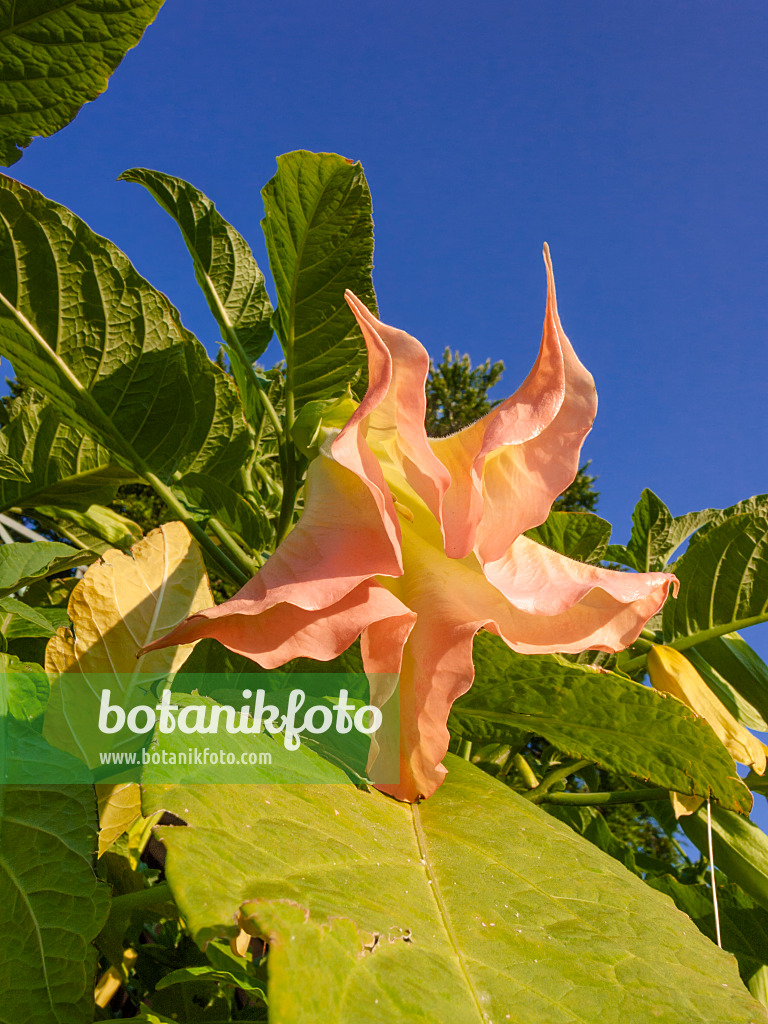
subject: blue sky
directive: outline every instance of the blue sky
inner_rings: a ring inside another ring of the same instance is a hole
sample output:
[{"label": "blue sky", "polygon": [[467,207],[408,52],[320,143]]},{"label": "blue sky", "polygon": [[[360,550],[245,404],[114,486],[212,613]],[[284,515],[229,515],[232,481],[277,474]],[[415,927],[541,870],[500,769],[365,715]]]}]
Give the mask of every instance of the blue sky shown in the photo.
[{"label": "blue sky", "polygon": [[113,76],[107,93],[53,139],[36,141],[11,173],[69,207],[126,251],[142,273],[168,294],[203,342],[217,339],[175,227],[141,188],[114,180],[128,166],[148,166],[182,176],[207,192],[267,264],[260,229],[260,188],[274,172],[276,154],[295,148],[338,151],[363,163],[372,189],[376,227],[375,280],[383,319],[412,331],[437,356],[445,346],[508,363],[502,392],[512,392],[536,356],[544,308],[543,240],[552,248],[563,323],[581,358],[596,377],[601,408],[585,451],[599,477],[600,513],[614,523],[616,540],[626,540],[631,509],[644,485],[653,488],[677,514],[767,491],[766,414],[768,241],[766,4],[762,3],[663,2],[621,3],[563,0],[461,4],[284,0],[278,4],[168,0],[155,23]]}]

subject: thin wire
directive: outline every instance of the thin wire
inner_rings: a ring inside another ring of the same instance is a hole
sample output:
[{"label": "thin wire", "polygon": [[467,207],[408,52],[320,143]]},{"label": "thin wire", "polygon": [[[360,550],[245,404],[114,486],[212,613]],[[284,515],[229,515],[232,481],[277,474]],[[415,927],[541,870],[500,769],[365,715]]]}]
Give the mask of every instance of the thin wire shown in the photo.
[{"label": "thin wire", "polygon": [[707,799],[707,818],[708,840],[709,856],[711,879],[717,942],[718,946],[722,948],[719,914],[718,902],[715,879],[715,868],[713,850],[711,811],[711,802],[709,796]]}]

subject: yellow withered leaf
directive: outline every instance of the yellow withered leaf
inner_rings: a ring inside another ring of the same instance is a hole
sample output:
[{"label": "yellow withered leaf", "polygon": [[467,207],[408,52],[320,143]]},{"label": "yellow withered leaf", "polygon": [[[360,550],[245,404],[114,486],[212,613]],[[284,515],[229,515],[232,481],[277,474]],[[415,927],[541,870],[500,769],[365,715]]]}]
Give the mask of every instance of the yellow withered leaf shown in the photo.
[{"label": "yellow withered leaf", "polygon": [[[132,547],[130,555],[116,549],[107,550],[75,587],[68,602],[68,613],[74,629],[62,628],[46,647],[45,669],[52,677],[49,709],[43,734],[54,746],[83,756],[82,745],[70,727],[66,707],[71,702],[79,709],[78,692],[84,686],[104,686],[108,677],[113,703],[119,703],[141,676],[171,674],[178,670],[194,648],[192,644],[152,652],[137,659],[138,650],[163,635],[192,613],[209,607],[214,604],[201,553],[184,525],[173,521],[154,530]],[[100,857],[138,817],[140,810],[139,788],[135,783],[115,786],[97,786],[100,814],[99,853]],[[78,733],[92,726],[78,722]]]},{"label": "yellow withered leaf", "polygon": [[136,652],[172,629],[192,613],[212,606],[214,602],[199,549],[182,523],[172,521],[157,528],[132,547],[129,555],[116,549],[107,550],[98,562],[91,566],[70,597],[67,610],[74,627],[74,635],[66,627],[48,642],[44,667],[48,673],[94,673],[132,676],[176,672],[192,650],[192,645],[150,652],[137,660]]},{"label": "yellow withered leaf", "polygon": [[704,798],[685,794],[681,794],[674,792],[670,792],[670,798],[673,811],[676,819],[696,813],[705,802]]},{"label": "yellow withered leaf", "polygon": [[650,679],[654,688],[673,695],[706,720],[734,759],[740,763],[752,766],[757,773],[764,774],[766,767],[766,753],[762,743],[736,720],[708,686],[699,673],[683,654],[671,647],[655,646],[649,653],[647,662]]}]

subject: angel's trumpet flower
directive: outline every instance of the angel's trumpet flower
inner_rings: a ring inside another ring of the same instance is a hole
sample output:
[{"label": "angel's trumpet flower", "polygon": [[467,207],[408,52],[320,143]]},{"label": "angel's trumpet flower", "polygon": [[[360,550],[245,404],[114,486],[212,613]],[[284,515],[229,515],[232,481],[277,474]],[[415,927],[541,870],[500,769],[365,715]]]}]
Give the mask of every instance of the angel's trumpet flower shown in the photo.
[{"label": "angel's trumpet flower", "polygon": [[657,572],[641,574],[618,572],[573,561],[522,535],[545,520],[556,497],[572,482],[578,469],[580,448],[597,411],[594,381],[577,358],[559,322],[549,252],[545,249],[548,291],[543,337],[536,364],[517,392],[476,423],[445,439],[428,439],[424,425],[429,354],[416,339],[379,321],[350,291],[346,294],[368,348],[369,386],[364,399],[342,428],[329,433],[309,468],[304,511],[300,521],[254,578],[226,603],[191,616],[153,647],[212,637],[270,670],[300,656],[324,660],[335,658],[360,635],[364,668],[374,678],[400,673],[400,782],[379,787],[404,801],[429,796],[442,783],[449,736],[446,724],[451,704],[473,684],[473,635],[483,627],[521,653],[617,651],[631,644],[663,604],[674,576]]}]

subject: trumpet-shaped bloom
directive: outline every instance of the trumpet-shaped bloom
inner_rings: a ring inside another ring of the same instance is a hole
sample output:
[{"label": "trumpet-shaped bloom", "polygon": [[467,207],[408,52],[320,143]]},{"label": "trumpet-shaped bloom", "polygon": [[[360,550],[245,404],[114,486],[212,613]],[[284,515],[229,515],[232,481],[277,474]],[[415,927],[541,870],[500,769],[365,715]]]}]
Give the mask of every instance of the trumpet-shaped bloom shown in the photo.
[{"label": "trumpet-shaped bloom", "polygon": [[[495,633],[513,650],[524,653],[616,651],[629,645],[664,602],[674,576],[661,573],[630,574],[579,563],[562,556],[522,535],[544,521],[555,499],[576,477],[581,446],[596,413],[596,395],[592,377],[579,362],[559,322],[550,259],[546,250],[548,292],[543,336],[536,364],[517,392],[480,420],[449,438],[428,439],[424,425],[429,354],[416,339],[379,321],[350,291],[346,296],[368,345],[369,385],[365,397],[345,426],[327,439],[308,471],[305,510],[297,525],[253,579],[223,605],[193,615],[153,647],[212,637],[270,670],[298,656],[330,661],[360,636],[364,667],[373,680],[400,677],[400,782],[379,787],[404,801],[428,796],[442,783],[449,736],[446,723],[452,703],[472,685],[472,639],[481,627]],[[373,701],[388,696],[372,682]]]}]

